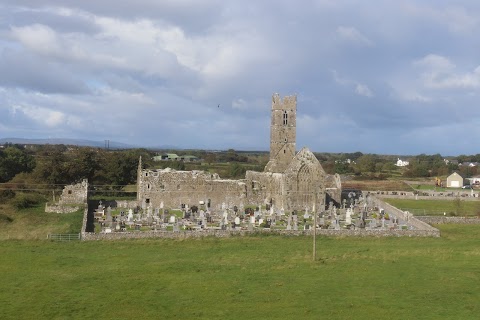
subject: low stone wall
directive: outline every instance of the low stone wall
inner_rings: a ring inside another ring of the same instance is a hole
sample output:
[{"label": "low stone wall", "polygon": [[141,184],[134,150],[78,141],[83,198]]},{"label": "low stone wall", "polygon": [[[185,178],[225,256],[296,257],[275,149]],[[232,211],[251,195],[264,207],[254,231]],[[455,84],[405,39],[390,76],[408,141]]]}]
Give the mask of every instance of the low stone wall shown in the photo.
[{"label": "low stone wall", "polygon": [[136,200],[117,200],[116,202],[116,206],[119,208],[127,208],[125,209],[135,208],[139,206],[139,202]]},{"label": "low stone wall", "polygon": [[426,223],[431,224],[480,224],[480,219],[475,217],[467,217],[469,218],[461,217],[455,217],[433,216],[416,216],[416,218]]},{"label": "low stone wall", "polygon": [[86,230],[88,214],[88,205],[86,205],[84,211],[82,223],[81,234],[82,240],[87,233],[85,230]]},{"label": "low stone wall", "polygon": [[386,210],[386,212],[391,212],[396,216],[405,221],[410,225],[419,230],[432,231],[437,231],[439,234],[439,230],[424,222],[418,219],[411,214],[409,214],[385,202],[377,197],[372,196],[378,208],[382,208]]},{"label": "low stone wall", "polygon": [[463,200],[468,201],[479,201],[479,194],[477,190],[472,195],[471,191],[439,192],[430,191],[420,192],[417,195],[413,192],[397,191],[362,191],[363,195],[369,193],[372,195],[382,198],[406,199],[427,200],[450,200],[454,198],[459,197]]},{"label": "low stone wall", "polygon": [[50,205],[46,204],[45,207],[45,212],[48,213],[72,213],[80,209],[80,207],[78,206],[57,205]]},{"label": "low stone wall", "polygon": [[[109,240],[132,239],[160,238],[167,239],[184,239],[189,238],[218,237],[222,238],[229,237],[255,235],[264,235],[273,234],[285,236],[313,236],[313,230],[304,230],[300,231],[286,230],[276,230],[266,229],[253,231],[239,230],[213,230],[183,231],[176,232],[168,231],[150,231],[144,232],[140,231],[132,232],[98,233],[84,233],[81,239],[86,241],[93,240]],[[432,227],[433,230],[374,230],[358,229],[342,230],[316,229],[317,236],[352,237],[350,236],[359,237],[440,237],[440,232]]]}]

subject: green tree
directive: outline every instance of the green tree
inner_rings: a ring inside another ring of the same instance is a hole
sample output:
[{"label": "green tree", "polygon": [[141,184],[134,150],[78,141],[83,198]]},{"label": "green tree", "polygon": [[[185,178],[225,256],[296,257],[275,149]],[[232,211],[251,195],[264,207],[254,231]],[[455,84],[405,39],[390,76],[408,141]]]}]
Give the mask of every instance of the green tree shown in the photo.
[{"label": "green tree", "polygon": [[13,146],[11,146],[0,152],[0,182],[6,182],[10,180],[17,174],[23,172],[31,172],[35,167],[36,163],[34,157],[26,153],[26,151]]},{"label": "green tree", "polygon": [[373,172],[375,172],[375,165],[378,160],[376,155],[371,154],[367,154],[359,157],[356,162],[358,170],[362,173]]},{"label": "green tree", "polygon": [[205,162],[206,162],[210,165],[211,163],[215,163],[217,159],[216,155],[213,153],[208,153],[206,154],[205,154],[204,158]]},{"label": "green tree", "polygon": [[230,178],[239,178],[244,176],[246,171],[246,169],[238,163],[236,162],[230,164],[228,174]]}]

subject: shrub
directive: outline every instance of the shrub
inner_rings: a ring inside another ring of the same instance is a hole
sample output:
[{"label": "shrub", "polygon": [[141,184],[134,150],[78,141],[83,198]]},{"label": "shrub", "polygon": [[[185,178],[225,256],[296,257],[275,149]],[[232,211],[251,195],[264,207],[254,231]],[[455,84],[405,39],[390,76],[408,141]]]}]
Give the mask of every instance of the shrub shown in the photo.
[{"label": "shrub", "polygon": [[10,201],[13,207],[14,207],[18,210],[33,207],[39,204],[45,200],[44,197],[38,194],[24,193],[17,193],[14,198]]},{"label": "shrub", "polygon": [[0,191],[0,202],[5,202],[3,201],[9,200],[15,197],[15,192],[9,189],[5,190]]}]

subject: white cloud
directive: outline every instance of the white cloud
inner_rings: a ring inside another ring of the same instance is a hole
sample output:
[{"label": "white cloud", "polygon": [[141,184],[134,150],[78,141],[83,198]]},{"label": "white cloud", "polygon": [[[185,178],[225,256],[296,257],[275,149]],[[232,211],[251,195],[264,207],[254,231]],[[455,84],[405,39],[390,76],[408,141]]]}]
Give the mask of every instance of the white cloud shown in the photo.
[{"label": "white cloud", "polygon": [[340,37],[341,38],[350,42],[369,46],[373,45],[373,42],[370,40],[355,28],[353,27],[339,26],[336,31],[336,32]]},{"label": "white cloud", "polygon": [[420,59],[414,61],[413,64],[416,66],[422,67],[435,72],[448,72],[452,70],[456,67],[449,59],[443,56],[435,54],[428,54],[428,55]]},{"label": "white cloud", "polygon": [[363,96],[368,97],[372,97],[373,95],[372,91],[366,85],[362,84],[357,84],[355,90],[356,93]]},{"label": "white cloud", "polygon": [[59,55],[62,51],[62,47],[59,40],[56,32],[49,27],[44,25],[38,24],[35,24],[22,27],[12,27],[11,30],[12,36],[24,45],[30,49],[41,54],[48,54]]},{"label": "white cloud", "polygon": [[44,125],[48,127],[56,127],[65,123],[66,119],[66,115],[63,113],[58,111],[40,107],[28,106],[22,106],[18,105],[13,107],[12,114],[17,115],[15,114],[20,113],[24,115],[28,118],[40,124]]},{"label": "white cloud", "polygon": [[342,86],[349,87],[351,87],[356,94],[367,97],[373,97],[373,93],[371,89],[366,85],[346,77],[340,76],[336,70],[331,70],[335,83],[336,83]]},{"label": "white cloud", "polygon": [[461,72],[457,72],[457,66],[446,57],[434,54],[430,54],[421,59],[414,61],[413,65],[424,69],[420,76],[424,86],[427,88],[436,89],[475,89],[480,88],[480,67],[476,67],[473,71]]}]

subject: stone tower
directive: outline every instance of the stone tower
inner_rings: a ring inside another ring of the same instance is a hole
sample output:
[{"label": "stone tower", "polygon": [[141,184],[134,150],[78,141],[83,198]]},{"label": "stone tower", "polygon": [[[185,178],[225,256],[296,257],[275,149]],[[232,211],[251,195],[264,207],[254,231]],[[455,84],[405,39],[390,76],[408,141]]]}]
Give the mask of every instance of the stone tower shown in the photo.
[{"label": "stone tower", "polygon": [[265,168],[265,172],[282,173],[285,171],[295,155],[296,149],[296,107],[297,99],[296,95],[292,96],[287,96],[281,99],[278,93],[272,96],[270,147],[270,158]]}]

